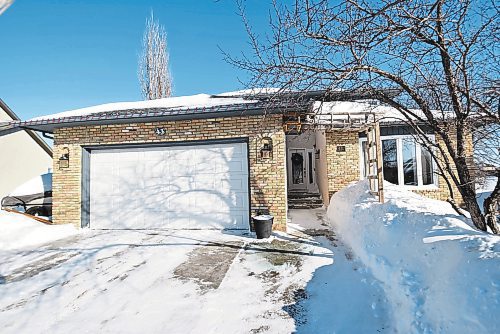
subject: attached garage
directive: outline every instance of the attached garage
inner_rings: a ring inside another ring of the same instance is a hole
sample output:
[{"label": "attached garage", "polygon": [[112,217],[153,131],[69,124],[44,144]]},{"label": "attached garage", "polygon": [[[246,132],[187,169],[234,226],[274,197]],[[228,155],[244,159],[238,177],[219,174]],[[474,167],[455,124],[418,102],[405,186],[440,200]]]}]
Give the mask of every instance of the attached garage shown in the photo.
[{"label": "attached garage", "polygon": [[249,178],[248,143],[244,140],[233,140],[229,141],[215,141],[174,143],[163,143],[159,145],[124,146],[111,146],[87,149],[87,163],[83,162],[83,167],[88,190],[86,194],[88,206],[87,224],[93,229],[148,229],[187,228],[248,229],[250,212],[249,207]]}]

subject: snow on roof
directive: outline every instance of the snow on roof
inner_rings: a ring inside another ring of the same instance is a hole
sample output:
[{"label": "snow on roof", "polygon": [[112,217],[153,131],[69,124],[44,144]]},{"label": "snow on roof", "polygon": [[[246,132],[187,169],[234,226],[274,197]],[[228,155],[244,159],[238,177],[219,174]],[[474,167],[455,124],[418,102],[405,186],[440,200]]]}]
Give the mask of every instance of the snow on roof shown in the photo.
[{"label": "snow on roof", "polygon": [[111,103],[67,111],[59,113],[42,116],[31,119],[28,121],[35,121],[69,117],[90,115],[105,112],[131,110],[148,109],[161,108],[165,109],[174,108],[186,108],[209,107],[229,105],[235,104],[254,103],[259,101],[245,99],[242,97],[225,97],[224,94],[228,96],[235,95],[235,92],[231,92],[218,95],[200,94],[188,96],[171,97],[167,98],[152,100],[129,102],[125,102]]},{"label": "snow on roof", "polygon": [[244,96],[248,95],[265,94],[272,94],[276,93],[283,92],[283,90],[279,88],[269,87],[263,87],[259,88],[245,89],[218,94],[215,96]]},{"label": "snow on roof", "polygon": [[[54,114],[42,116],[31,119],[25,122],[50,120],[71,117],[86,116],[108,112],[137,110],[162,109],[167,111],[176,109],[195,108],[208,108],[221,106],[241,105],[262,102],[262,96],[283,92],[279,88],[265,87],[227,92],[215,95],[201,94],[142,101],[110,103],[72,110]],[[318,117],[319,122],[338,121],[343,121],[348,118],[361,120],[366,118],[366,115],[371,114],[375,115],[378,120],[385,123],[394,122],[400,122],[405,120],[402,114],[395,108],[375,103],[369,100],[353,101],[314,102],[313,109]],[[444,113],[436,111],[435,114],[438,119],[443,120],[450,117],[450,113]],[[412,109],[415,114],[425,118],[421,111]]]},{"label": "snow on roof", "polygon": [[[314,102],[313,109],[318,116],[319,122],[327,122],[333,120],[339,121],[346,120],[348,116],[352,119],[364,119],[367,114],[373,114],[377,120],[383,123],[397,122],[406,121],[406,119],[398,109],[389,106],[371,103],[370,102],[348,101],[322,102]],[[439,120],[443,120],[453,115],[449,112],[433,111],[434,116]],[[410,109],[414,114],[426,120],[426,118],[421,110],[414,109]]]}]

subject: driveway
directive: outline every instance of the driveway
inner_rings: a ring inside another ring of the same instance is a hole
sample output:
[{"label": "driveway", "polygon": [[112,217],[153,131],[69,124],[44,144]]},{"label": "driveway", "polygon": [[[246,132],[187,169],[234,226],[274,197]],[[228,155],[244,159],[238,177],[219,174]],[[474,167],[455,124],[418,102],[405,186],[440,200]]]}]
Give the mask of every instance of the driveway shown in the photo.
[{"label": "driveway", "polygon": [[[109,332],[138,333],[290,333],[311,325],[321,325],[310,312],[316,299],[320,308],[326,301],[317,296],[317,288],[326,288],[329,278],[325,277],[310,287],[310,282],[318,268],[331,266],[338,241],[326,226],[322,210],[306,212],[295,214],[297,218],[288,234],[276,233],[270,240],[260,241],[249,235],[241,235],[209,230],[140,230],[89,231],[34,250],[0,252],[0,324],[3,333],[104,333]],[[348,251],[342,250],[342,259],[348,259]],[[299,224],[301,220],[309,221],[303,227]]]}]

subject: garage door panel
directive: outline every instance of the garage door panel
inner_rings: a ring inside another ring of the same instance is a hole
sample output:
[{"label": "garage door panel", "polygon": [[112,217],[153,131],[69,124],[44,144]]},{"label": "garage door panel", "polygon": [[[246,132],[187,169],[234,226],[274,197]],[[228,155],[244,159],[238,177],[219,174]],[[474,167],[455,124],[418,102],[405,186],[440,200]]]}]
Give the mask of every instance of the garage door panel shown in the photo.
[{"label": "garage door panel", "polygon": [[194,159],[195,153],[195,149],[188,149],[187,150],[185,146],[180,146],[176,147],[173,147],[169,148],[168,153],[168,157],[170,160],[177,161],[191,161]]},{"label": "garage door panel", "polygon": [[209,159],[207,158],[206,160],[198,161],[194,164],[194,170],[195,174],[199,175],[202,174],[207,174],[209,175],[217,172],[218,168],[217,161],[213,159]]},{"label": "garage door panel", "polygon": [[190,176],[196,173],[193,164],[188,160],[171,160],[170,165],[169,163],[168,168],[166,171],[169,175],[182,177],[183,176]]},{"label": "garage door panel", "polygon": [[166,179],[159,176],[153,176],[149,177],[144,177],[142,181],[143,186],[148,192],[150,191],[154,193],[161,191],[164,191],[165,186],[169,186]]},{"label": "garage door panel", "polygon": [[243,190],[241,191],[248,192],[248,180],[242,175],[235,175],[231,176],[226,174],[224,177],[218,178],[214,180],[214,184],[215,188],[220,190],[222,192],[227,193],[228,191],[233,192]]},{"label": "garage door panel", "polygon": [[205,145],[103,150],[91,152],[91,182],[90,189],[91,203],[90,226],[96,228],[248,228],[249,211],[248,204],[248,169],[247,146],[243,143]]},{"label": "garage door panel", "polygon": [[244,161],[238,160],[230,160],[223,164],[219,164],[217,172],[220,173],[232,173],[230,172],[237,173],[242,173],[248,170]]},{"label": "garage door panel", "polygon": [[195,189],[195,182],[192,176],[180,176],[172,175],[172,178],[169,178],[168,187],[168,191],[171,192],[184,192]]},{"label": "garage door panel", "polygon": [[144,166],[143,175],[145,179],[154,178],[160,178],[169,172],[167,171],[165,164],[161,161],[153,161],[148,160],[144,161]]},{"label": "garage door panel", "polygon": [[217,189],[216,184],[216,179],[214,178],[214,174],[198,174],[194,182],[194,185],[197,190],[206,190],[208,191]]},{"label": "garage door panel", "polygon": [[156,211],[163,206],[166,201],[165,192],[163,191],[164,187],[159,187],[154,191],[156,192],[149,191],[147,196],[142,197],[142,204],[141,204],[145,210],[151,210]]}]

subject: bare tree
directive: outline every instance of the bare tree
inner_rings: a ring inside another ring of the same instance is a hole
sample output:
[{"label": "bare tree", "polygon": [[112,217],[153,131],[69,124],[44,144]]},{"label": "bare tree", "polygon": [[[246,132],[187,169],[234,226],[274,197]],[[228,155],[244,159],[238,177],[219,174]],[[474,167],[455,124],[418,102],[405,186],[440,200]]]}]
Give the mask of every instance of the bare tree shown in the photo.
[{"label": "bare tree", "polygon": [[[286,89],[324,89],[333,91],[359,89],[373,92],[372,98],[397,109],[405,121],[412,126],[421,143],[432,153],[438,162],[438,170],[443,174],[453,197],[452,184],[456,185],[475,226],[485,232],[488,224],[494,233],[500,233],[490,206],[483,215],[476,200],[473,170],[470,159],[470,142],[472,131],[479,125],[500,125],[498,77],[499,65],[497,48],[499,11],[494,0],[347,0],[339,1],[317,0],[296,0],[290,7],[274,1],[270,17],[270,34],[262,38],[252,30],[240,1],[241,14],[248,33],[253,53],[235,57],[226,55],[229,62],[250,73],[249,87],[276,86]],[[396,96],[384,93],[385,88],[396,88],[402,92]],[[500,180],[489,202],[498,201]],[[425,129],[430,129],[437,139],[433,141]],[[485,219],[485,215],[494,219]]]},{"label": "bare tree", "polygon": [[172,80],[169,69],[169,55],[167,47],[167,41],[165,29],[154,18],[153,11],[150,16],[146,21],[146,26],[143,38],[143,48],[142,53],[139,59],[139,68],[138,75],[141,87],[141,91],[144,99],[149,100],[170,97],[172,94]]},{"label": "bare tree", "polygon": [[7,10],[8,7],[11,6],[14,1],[15,0],[0,0],[0,15]]}]

